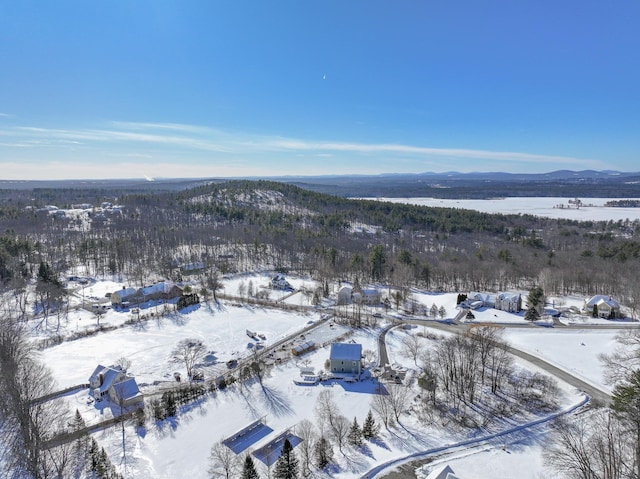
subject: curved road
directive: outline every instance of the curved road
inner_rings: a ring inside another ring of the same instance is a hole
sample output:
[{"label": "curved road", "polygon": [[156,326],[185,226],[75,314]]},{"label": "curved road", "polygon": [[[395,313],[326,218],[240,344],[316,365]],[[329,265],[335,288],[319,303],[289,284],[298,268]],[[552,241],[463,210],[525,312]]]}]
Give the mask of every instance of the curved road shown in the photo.
[{"label": "curved road", "polygon": [[[507,350],[512,354],[542,369],[549,374],[584,392],[590,398],[590,402],[596,406],[608,405],[611,401],[611,396],[607,393],[546,361],[523,351],[511,347]],[[379,367],[388,364],[389,360],[385,341],[387,332],[393,328],[403,324],[422,325],[456,334],[460,334],[467,330],[469,326],[456,323],[445,323],[433,321],[427,323],[423,320],[408,320],[403,320],[398,324],[392,324],[383,329],[378,339],[379,359]],[[384,479],[416,479],[415,469],[429,462],[429,458],[415,460],[398,467],[398,472],[390,472],[380,477]],[[527,325],[515,327],[535,327]],[[375,477],[373,474],[365,477]]]}]

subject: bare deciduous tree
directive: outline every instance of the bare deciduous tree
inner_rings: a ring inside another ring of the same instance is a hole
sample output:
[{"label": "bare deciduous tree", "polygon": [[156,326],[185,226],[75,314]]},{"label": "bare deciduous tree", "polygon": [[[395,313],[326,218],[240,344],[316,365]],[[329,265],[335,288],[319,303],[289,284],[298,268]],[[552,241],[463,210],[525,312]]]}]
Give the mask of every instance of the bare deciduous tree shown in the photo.
[{"label": "bare deciduous tree", "polygon": [[322,390],[318,396],[314,407],[314,411],[318,421],[318,426],[322,435],[331,430],[331,424],[335,419],[338,410],[337,405],[334,400],[332,391],[328,390]]},{"label": "bare deciduous tree", "polygon": [[604,364],[604,376],[606,381],[610,384],[614,384],[619,381],[624,380],[635,370],[640,368],[640,330],[635,328],[622,331],[616,338],[618,344],[613,352],[609,354],[601,354],[599,358]]},{"label": "bare deciduous tree", "polygon": [[390,384],[387,388],[388,394],[385,396],[390,405],[390,408],[395,418],[396,422],[399,422],[401,413],[406,410],[409,400],[409,389],[403,385],[397,384]]},{"label": "bare deciduous tree", "polygon": [[304,419],[295,426],[295,433],[301,440],[297,448],[300,457],[303,475],[307,476],[310,471],[310,465],[313,457],[314,445],[318,435],[315,427],[311,421],[307,419]]},{"label": "bare deciduous tree", "polygon": [[421,354],[422,348],[421,342],[420,338],[416,335],[408,334],[402,338],[402,352],[409,358],[413,360],[415,365],[418,366],[418,360]]},{"label": "bare deciduous tree", "polygon": [[188,377],[191,378],[194,371],[194,367],[203,357],[206,351],[206,347],[202,340],[193,338],[189,338],[179,341],[171,354],[171,361],[178,363],[183,363],[186,368]]},{"label": "bare deciduous tree", "polygon": [[372,406],[371,404],[372,409],[376,414],[382,422],[387,430],[390,426],[393,418],[393,411],[390,402],[386,397],[386,390],[385,392],[377,394],[373,397]]},{"label": "bare deciduous tree", "polygon": [[229,448],[221,442],[217,442],[211,447],[209,459],[209,467],[208,471],[212,479],[216,479],[223,477],[226,479],[234,479],[238,477],[241,472],[241,466],[235,453]]},{"label": "bare deciduous tree", "polygon": [[556,421],[549,446],[545,448],[543,455],[546,466],[560,473],[571,479],[621,479],[634,477],[631,467],[633,460],[632,446],[629,441],[619,440],[625,435],[624,427],[608,409],[601,409],[589,417],[571,418],[571,420],[563,419]]},{"label": "bare deciduous tree", "polygon": [[339,451],[343,453],[343,447],[347,438],[351,426],[351,422],[344,416],[340,414],[335,414],[330,425],[330,435],[335,441],[338,446]]}]

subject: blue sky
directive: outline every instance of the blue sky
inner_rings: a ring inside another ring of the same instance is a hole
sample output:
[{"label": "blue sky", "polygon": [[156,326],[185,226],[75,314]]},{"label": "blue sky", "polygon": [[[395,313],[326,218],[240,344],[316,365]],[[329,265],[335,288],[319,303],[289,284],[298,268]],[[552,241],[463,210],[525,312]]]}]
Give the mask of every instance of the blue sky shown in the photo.
[{"label": "blue sky", "polygon": [[589,1],[512,0],[432,1],[171,1],[51,2],[23,0],[3,3],[0,12],[0,179],[23,179],[147,177],[201,177],[399,173],[403,172],[480,171],[541,172],[559,169],[640,171],[640,3],[635,0]]}]

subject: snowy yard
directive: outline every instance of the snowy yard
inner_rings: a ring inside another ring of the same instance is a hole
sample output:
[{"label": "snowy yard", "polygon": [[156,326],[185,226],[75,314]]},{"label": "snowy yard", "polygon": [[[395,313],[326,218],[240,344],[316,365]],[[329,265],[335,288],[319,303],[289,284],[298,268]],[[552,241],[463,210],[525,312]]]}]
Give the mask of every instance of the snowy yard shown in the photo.
[{"label": "snowy yard", "polygon": [[[264,347],[290,336],[294,339],[289,345],[312,340],[318,348],[299,357],[273,365],[261,385],[254,380],[242,387],[236,384],[183,408],[177,417],[157,424],[148,420],[146,428],[136,431],[132,425],[127,427],[126,464],[122,463],[122,437],[116,429],[107,429],[94,434],[126,477],[176,477],[207,478],[208,456],[212,444],[230,437],[262,417],[263,426],[245,439],[242,448],[257,451],[305,418],[314,420],[314,406],[320,391],[330,389],[342,415],[362,424],[377,390],[377,384],[370,379],[357,383],[333,381],[312,386],[299,386],[292,382],[300,377],[300,367],[322,370],[329,355],[328,343],[337,339],[361,343],[364,351],[377,351],[377,330],[358,330],[352,333],[347,327],[326,323],[302,336],[300,330],[321,320],[321,312],[290,312],[277,309],[242,305],[232,301],[223,301],[217,306],[202,304],[183,312],[173,312],[133,324],[126,324],[131,312],[110,310],[99,321],[116,329],[62,343],[42,351],[41,358],[52,369],[59,388],[85,383],[97,364],[110,365],[123,356],[131,361],[129,372],[135,376],[143,391],[152,391],[154,383],[173,383],[173,372],[183,372],[184,365],[170,362],[171,349],[183,338],[200,338],[209,349],[205,362],[199,365],[208,380],[227,370],[226,361],[251,355],[257,342],[247,336],[247,329],[264,335]],[[598,354],[613,349],[616,331],[580,329],[579,324],[604,324],[608,321],[583,316],[573,317],[568,328],[537,327],[525,322],[522,313],[515,314],[479,307],[472,322],[530,326],[523,328],[506,328],[505,337],[513,346],[545,359],[605,390]],[[541,456],[544,426],[539,426],[527,437],[510,436],[506,445],[502,439],[446,452],[441,457],[463,479],[486,477],[500,470],[500,477],[538,478],[543,474]],[[336,479],[358,479],[375,466],[425,450],[465,440],[468,436],[438,429],[425,429],[413,415],[405,415],[401,426],[384,433],[380,441],[367,444],[366,451],[351,451],[345,456],[336,451],[337,468],[330,475]],[[402,353],[402,336],[429,331],[430,320],[408,330],[396,328],[388,334],[387,341],[391,362],[412,376],[413,362]],[[64,396],[71,411],[79,409],[88,424],[110,417],[112,412],[87,401],[85,390]],[[440,294],[413,291],[413,297],[429,309],[433,304],[446,310],[446,320],[456,317],[456,294]],[[68,335],[79,329],[95,327],[96,319],[91,312],[80,309],[71,312],[60,333]],[[268,284],[269,274],[230,277],[225,280],[225,292],[235,295],[241,282],[246,286],[250,279],[257,289]],[[84,288],[84,298],[103,298],[106,293],[122,288],[121,282],[94,282]],[[584,396],[570,387],[561,384],[563,409],[579,404]],[[294,288],[317,288],[313,281],[293,277],[288,279]],[[581,304],[584,298],[561,298],[564,307]],[[300,303],[303,294],[292,295],[290,304],[308,306]],[[270,300],[287,293],[269,289]],[[162,313],[161,307],[146,308],[146,312]],[[48,333],[33,329],[33,337],[40,337]],[[383,308],[364,308],[369,312],[383,312]],[[80,290],[73,301],[83,301]]]}]

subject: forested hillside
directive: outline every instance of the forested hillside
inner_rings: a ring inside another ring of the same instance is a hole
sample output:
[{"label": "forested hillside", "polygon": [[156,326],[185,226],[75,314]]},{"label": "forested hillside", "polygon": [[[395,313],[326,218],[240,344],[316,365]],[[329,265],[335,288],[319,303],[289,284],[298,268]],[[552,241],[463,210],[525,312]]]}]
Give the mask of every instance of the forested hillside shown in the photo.
[{"label": "forested hillside", "polygon": [[639,264],[640,244],[637,225],[629,222],[580,223],[567,220],[551,220],[526,215],[508,216],[445,208],[432,208],[364,200],[351,200],[303,189],[287,183],[239,180],[205,184],[188,189],[152,192],[104,188],[43,188],[31,190],[4,190],[0,196],[0,276],[6,287],[18,288],[37,274],[39,264],[44,261],[60,275],[75,268],[92,275],[119,274],[142,286],[157,277],[179,279],[179,265],[201,262],[208,266],[203,274],[261,268],[306,272],[320,279],[339,278],[389,282],[405,289],[412,286],[445,291],[500,290],[541,285],[549,293],[614,294],[632,307],[640,300],[640,285],[634,280]]}]

